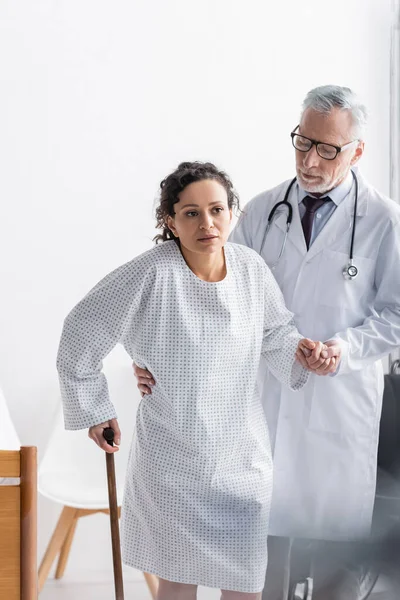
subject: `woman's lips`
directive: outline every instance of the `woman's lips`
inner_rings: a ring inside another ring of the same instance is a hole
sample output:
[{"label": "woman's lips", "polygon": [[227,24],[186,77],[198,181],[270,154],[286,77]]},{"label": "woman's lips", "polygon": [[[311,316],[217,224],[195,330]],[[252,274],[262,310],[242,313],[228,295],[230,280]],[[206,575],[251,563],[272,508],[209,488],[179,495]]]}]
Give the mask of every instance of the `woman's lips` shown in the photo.
[{"label": "woman's lips", "polygon": [[198,241],[203,242],[211,242],[213,240],[218,239],[218,236],[207,236],[209,237],[199,238]]}]

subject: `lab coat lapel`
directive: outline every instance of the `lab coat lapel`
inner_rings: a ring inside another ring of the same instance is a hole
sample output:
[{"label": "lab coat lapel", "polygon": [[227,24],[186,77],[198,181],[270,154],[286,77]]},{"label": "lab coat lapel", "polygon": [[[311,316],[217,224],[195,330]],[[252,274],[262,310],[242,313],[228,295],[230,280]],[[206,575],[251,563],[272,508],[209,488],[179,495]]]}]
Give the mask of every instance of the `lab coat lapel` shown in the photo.
[{"label": "lab coat lapel", "polygon": [[350,205],[353,201],[352,197],[348,197],[338,206],[333,214],[321,231],[310,247],[307,256],[307,260],[310,260],[326,248],[331,246],[335,241],[345,235],[349,235],[352,224],[352,219]]},{"label": "lab coat lapel", "polygon": [[[289,200],[293,209],[293,216],[288,238],[288,244],[291,243],[296,247],[303,256],[306,254],[307,250],[304,235],[300,218],[299,208],[297,198],[297,187],[291,191]],[[283,215],[276,219],[275,223],[281,230],[284,234],[286,231],[286,218],[287,212],[285,209],[285,218]]]},{"label": "lab coat lapel", "polygon": [[[307,251],[299,210],[296,187],[291,191],[289,199],[293,209],[293,218],[288,237],[288,244],[293,244],[301,254],[309,260],[315,256],[325,248],[332,244],[341,237],[351,232],[354,210],[354,185],[349,196],[339,205],[310,248],[308,252]],[[354,169],[357,177],[359,190],[358,197],[357,216],[360,217],[366,215],[368,211],[369,187],[367,183],[357,170],[359,169]],[[286,209],[281,215],[274,220],[274,224],[281,230],[283,234],[286,232],[286,217],[287,213]]]}]

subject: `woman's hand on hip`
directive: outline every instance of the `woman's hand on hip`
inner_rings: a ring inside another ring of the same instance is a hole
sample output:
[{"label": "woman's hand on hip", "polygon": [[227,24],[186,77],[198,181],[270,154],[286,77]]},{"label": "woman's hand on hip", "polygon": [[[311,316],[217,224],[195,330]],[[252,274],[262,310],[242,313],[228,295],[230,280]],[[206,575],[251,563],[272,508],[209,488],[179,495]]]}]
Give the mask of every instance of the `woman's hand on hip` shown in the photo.
[{"label": "woman's hand on hip", "polygon": [[151,373],[147,370],[139,367],[134,363],[133,362],[133,366],[134,374],[136,378],[137,382],[137,386],[141,393],[141,396],[148,395],[152,394],[150,386],[154,386],[155,382],[153,377]]},{"label": "woman's hand on hip", "polygon": [[[117,419],[111,419],[108,421],[95,426],[90,427],[88,431],[88,437],[94,441],[101,449],[108,453],[114,453],[119,450],[119,446],[121,442],[121,434],[118,423]],[[112,428],[114,431],[114,446],[110,446],[103,436],[103,431],[107,428]]]}]

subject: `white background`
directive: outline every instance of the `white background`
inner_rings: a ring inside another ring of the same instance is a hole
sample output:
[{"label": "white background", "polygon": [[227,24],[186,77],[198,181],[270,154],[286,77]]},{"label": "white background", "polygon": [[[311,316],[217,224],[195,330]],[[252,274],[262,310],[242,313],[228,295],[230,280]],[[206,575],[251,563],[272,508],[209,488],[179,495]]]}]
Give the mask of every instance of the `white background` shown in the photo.
[{"label": "white background", "polygon": [[[0,7],[0,196],[1,202],[0,235],[1,300],[0,309],[0,381],[22,444],[36,444],[42,457],[49,436],[53,414],[59,402],[55,358],[63,319],[69,310],[103,275],[151,246],[154,232],[153,205],[160,180],[183,160],[212,160],[231,175],[244,205],[253,195],[294,175],[293,152],[288,134],[297,123],[302,100],[310,87],[330,83],[350,86],[362,96],[370,111],[366,152],[360,167],[363,173],[383,193],[389,192],[389,114],[390,0],[291,0],[278,2],[226,0],[143,0],[106,2],[102,0],[2,0]],[[107,518],[98,516],[85,518],[77,532],[67,572],[68,578],[110,567]],[[43,552],[62,507],[40,498],[39,513],[39,557]],[[130,363],[119,352],[107,364],[112,377],[112,361]],[[133,380],[127,395],[137,404],[138,396]]]}]

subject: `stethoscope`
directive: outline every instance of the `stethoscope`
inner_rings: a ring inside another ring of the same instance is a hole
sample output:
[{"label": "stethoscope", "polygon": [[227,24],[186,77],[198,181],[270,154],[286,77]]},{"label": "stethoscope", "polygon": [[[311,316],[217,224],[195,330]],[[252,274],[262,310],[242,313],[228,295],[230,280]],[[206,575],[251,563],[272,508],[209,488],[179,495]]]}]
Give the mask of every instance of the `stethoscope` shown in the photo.
[{"label": "stethoscope", "polygon": [[[260,254],[262,254],[268,232],[273,222],[277,209],[282,206],[287,207],[286,229],[283,241],[279,255],[276,261],[270,268],[275,269],[283,254],[290,229],[293,215],[293,209],[288,199],[291,189],[298,179],[295,176],[290,183],[287,189],[283,200],[275,204],[269,213],[267,226],[263,238],[260,250]],[[353,263],[354,240],[355,236],[358,195],[358,181],[355,173],[351,171],[355,184],[355,189],[354,210],[350,248],[349,255],[349,261],[347,265],[343,267],[342,274],[346,280],[353,280],[358,274],[358,269]]]}]

